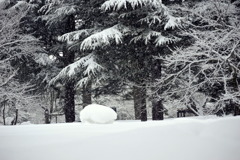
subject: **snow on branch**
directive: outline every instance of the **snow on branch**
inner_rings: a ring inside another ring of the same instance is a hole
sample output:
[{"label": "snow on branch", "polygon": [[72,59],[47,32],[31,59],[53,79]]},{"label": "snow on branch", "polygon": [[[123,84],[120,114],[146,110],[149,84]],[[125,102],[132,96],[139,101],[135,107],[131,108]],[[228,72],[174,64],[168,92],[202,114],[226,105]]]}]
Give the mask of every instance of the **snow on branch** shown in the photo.
[{"label": "snow on branch", "polygon": [[80,47],[81,50],[93,50],[99,47],[110,45],[113,40],[116,44],[118,44],[122,43],[122,36],[123,36],[119,29],[119,25],[116,25],[112,27],[104,30],[100,32],[94,34],[85,39],[82,43]]},{"label": "snow on branch", "polygon": [[169,18],[167,22],[164,27],[164,30],[171,29],[169,28],[173,29],[177,27],[180,27],[181,22],[182,18],[174,17],[170,15],[168,15],[168,19]]},{"label": "snow on branch", "polygon": [[75,78],[76,74],[83,73],[81,76],[90,77],[88,76],[93,76],[97,74],[97,72],[99,72],[104,68],[96,62],[96,58],[95,54],[92,53],[86,56],[81,58],[75,62],[69,65],[62,69],[60,73],[49,82],[51,86],[52,85],[53,85],[60,80],[64,80],[68,79]]},{"label": "snow on branch", "polygon": [[164,37],[166,36],[159,35],[156,39],[154,43],[155,43],[156,46],[159,46],[172,43],[180,40],[180,39],[176,37],[172,38]]},{"label": "snow on branch", "polygon": [[22,10],[20,11],[25,11],[29,9],[33,9],[37,7],[37,5],[35,4],[31,4],[25,1],[17,1],[17,2],[14,6],[10,8],[10,11],[17,11]]},{"label": "snow on branch", "polygon": [[137,43],[139,41],[143,41],[145,45],[149,44],[154,37],[155,39],[153,43],[157,46],[159,46],[175,42],[179,40],[180,39],[175,37],[173,38],[169,38],[162,35],[161,32],[159,32],[148,29],[149,30],[146,30],[139,35],[134,37],[131,41],[132,42]]},{"label": "snow on branch", "polygon": [[106,3],[105,1],[101,7],[102,10],[106,11],[112,9],[117,11],[123,9],[127,9],[127,4],[130,4],[133,9],[135,9],[137,7],[141,7],[146,5],[149,4],[153,6],[157,6],[161,5],[161,1],[159,0],[107,0]]},{"label": "snow on branch", "polygon": [[97,75],[95,74],[103,69],[103,67],[101,65],[96,62],[96,58],[93,53],[92,55],[91,53],[91,57],[85,60],[84,64],[83,62],[83,67],[86,68],[84,72],[83,72],[85,76],[92,74],[93,75]]},{"label": "snow on branch", "polygon": [[150,13],[145,17],[140,19],[139,22],[142,24],[144,22],[148,24],[150,26],[154,25],[155,24],[161,24],[162,22],[162,20],[160,16],[156,14],[158,13],[155,12],[154,13]]},{"label": "snow on branch", "polygon": [[151,42],[149,41],[152,40],[153,37],[157,37],[161,35],[161,32],[159,32],[148,29],[149,30],[146,30],[143,32],[138,36],[135,37],[130,41],[135,43],[139,41],[144,41],[145,45],[146,45]]},{"label": "snow on branch", "polygon": [[55,10],[55,14],[56,13],[59,15],[63,14],[66,15],[71,15],[76,13],[77,11],[76,6],[70,5],[69,6],[65,4],[59,8]]},{"label": "snow on branch", "polygon": [[58,37],[58,40],[63,41],[74,41],[79,40],[86,37],[90,35],[90,32],[92,32],[92,29],[82,29],[84,30],[80,30],[67,33],[62,35],[63,36]]},{"label": "snow on branch", "polygon": [[54,21],[58,21],[55,19],[59,19],[58,20],[63,18],[67,15],[71,15],[76,14],[77,10],[77,6],[70,3],[70,4],[65,2],[61,0],[57,0],[53,1],[48,1],[37,11],[42,14],[42,19],[47,20],[47,24],[52,24],[57,23]]}]

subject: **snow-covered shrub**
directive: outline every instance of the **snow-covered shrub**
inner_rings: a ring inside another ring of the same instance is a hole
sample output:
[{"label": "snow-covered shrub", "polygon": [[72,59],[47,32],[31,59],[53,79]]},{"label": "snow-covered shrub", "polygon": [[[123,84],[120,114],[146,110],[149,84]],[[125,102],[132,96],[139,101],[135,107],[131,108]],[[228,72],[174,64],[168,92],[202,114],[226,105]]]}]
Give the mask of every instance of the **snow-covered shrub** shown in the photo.
[{"label": "snow-covered shrub", "polygon": [[87,106],[80,112],[80,120],[84,123],[91,123],[102,124],[106,124],[113,123],[117,118],[117,114],[112,108],[101,105],[96,104],[92,104]]},{"label": "snow-covered shrub", "polygon": [[121,120],[131,120],[135,119],[134,114],[135,113],[128,111],[130,110],[125,108],[121,108],[119,109],[118,110],[118,119]]}]

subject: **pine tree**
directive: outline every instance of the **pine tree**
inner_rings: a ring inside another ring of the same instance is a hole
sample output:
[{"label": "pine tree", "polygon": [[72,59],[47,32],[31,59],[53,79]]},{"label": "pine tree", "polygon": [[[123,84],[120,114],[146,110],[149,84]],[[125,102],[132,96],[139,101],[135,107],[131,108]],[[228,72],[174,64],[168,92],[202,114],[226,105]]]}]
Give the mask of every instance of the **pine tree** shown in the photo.
[{"label": "pine tree", "polygon": [[[148,69],[149,65],[152,60],[152,56],[159,54],[158,47],[178,41],[179,37],[175,36],[175,33],[169,31],[176,28],[180,27],[181,18],[176,17],[172,15],[171,11],[163,4],[159,1],[155,0],[132,0],[134,1],[126,0],[109,0],[104,2],[100,9],[106,12],[110,15],[114,15],[118,19],[117,23],[113,26],[91,35],[87,38],[82,41],[80,48],[83,50],[95,50],[101,48],[107,48],[111,44],[122,45],[125,49],[122,48],[126,57],[128,54],[132,54],[135,56],[130,57],[135,59],[129,59],[133,64],[131,68],[134,74],[132,74],[132,82],[134,82],[135,89],[134,90],[136,118],[141,118],[142,122],[147,120],[146,107],[146,85],[150,77],[151,70]],[[162,115],[161,117],[156,119],[162,119]],[[129,65],[122,67],[129,67]],[[126,49],[126,44],[128,46]],[[141,115],[140,117],[139,112]]]},{"label": "pine tree", "polygon": [[50,81],[50,85],[54,86],[60,83],[65,87],[65,107],[64,107],[66,119],[67,122],[71,122],[75,120],[74,97],[76,88],[82,88],[83,106],[84,107],[88,104],[92,103],[91,100],[91,84],[96,82],[93,77],[100,73],[103,67],[97,63],[97,58],[94,52],[82,52],[79,47],[80,42],[89,35],[98,31],[100,27],[98,21],[101,21],[101,15],[98,6],[102,1],[46,1],[47,3],[38,11],[43,14],[40,18],[47,23],[46,24],[48,27],[47,33],[50,33],[44,37],[47,43],[48,47],[50,53],[54,53],[54,57],[55,57],[61,62],[62,70]]},{"label": "pine tree", "polygon": [[[71,1],[66,1],[56,0],[54,1],[45,1],[45,4],[40,8],[38,12],[41,14],[39,23],[40,22],[46,25],[46,30],[44,31],[48,34],[43,34],[42,36],[42,40],[44,40],[46,45],[46,49],[51,52],[52,52],[53,56],[59,60],[61,66],[67,66],[72,63],[74,62],[75,56],[75,52],[69,50],[69,45],[65,43],[59,43],[55,37],[56,37],[62,34],[70,32],[75,30],[75,19],[74,15],[76,14],[76,8],[75,4],[71,5]],[[75,121],[75,103],[74,98],[75,94],[75,90],[74,88],[75,84],[74,80],[69,80],[65,82],[64,87],[64,108],[65,118],[66,122],[71,122]]]}]

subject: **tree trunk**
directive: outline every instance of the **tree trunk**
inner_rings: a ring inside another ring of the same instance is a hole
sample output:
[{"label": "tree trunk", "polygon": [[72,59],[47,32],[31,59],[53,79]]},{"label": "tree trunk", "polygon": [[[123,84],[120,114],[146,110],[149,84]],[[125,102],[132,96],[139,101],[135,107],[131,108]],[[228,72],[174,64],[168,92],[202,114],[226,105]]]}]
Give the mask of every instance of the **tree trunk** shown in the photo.
[{"label": "tree trunk", "polygon": [[162,103],[162,100],[153,100],[152,103],[152,120],[163,120],[164,118],[164,107]]},{"label": "tree trunk", "polygon": [[[164,107],[162,101],[164,101],[157,96],[158,95],[162,95],[161,94],[161,90],[158,90],[157,95],[154,95],[153,94],[152,101],[152,120],[163,120],[164,118]],[[152,80],[154,83],[156,79],[160,79],[161,77],[162,65],[160,64],[162,64],[161,60],[154,60],[153,58],[152,67]],[[157,90],[155,89],[157,88],[152,88],[153,91]]]},{"label": "tree trunk", "polygon": [[3,124],[6,125],[5,116],[5,102],[3,105]]},{"label": "tree trunk", "polygon": [[[65,90],[64,104],[65,122],[74,122],[75,120],[75,91],[74,89],[75,85],[75,81],[73,80],[69,80],[64,84]],[[64,64],[66,66],[73,63],[75,58],[75,53],[74,51],[70,51],[67,47],[67,43],[63,50]],[[71,32],[75,30],[75,20],[74,15],[69,15],[67,21],[65,28],[66,32]]]},{"label": "tree trunk", "polygon": [[50,90],[50,118],[49,116],[50,122],[52,118],[51,114],[53,113],[53,109],[56,107],[53,107],[57,105],[53,102],[57,102],[56,101],[54,90]]},{"label": "tree trunk", "polygon": [[92,90],[91,86],[92,88],[92,83],[90,82],[88,82],[86,86],[83,87],[82,97],[83,107],[83,108],[90,104],[92,104],[92,97],[91,88]]},{"label": "tree trunk", "polygon": [[65,92],[64,103],[65,101],[64,105],[65,119],[66,122],[74,122],[75,120],[75,103],[74,99],[75,95],[75,89],[74,91],[75,82],[73,81],[69,81],[65,83]]},{"label": "tree trunk", "polygon": [[144,87],[138,87],[134,86],[133,90],[134,104],[135,115],[135,119],[141,119],[141,121],[147,121],[147,116],[146,99],[146,88]]},{"label": "tree trunk", "polygon": [[50,122],[50,118],[49,115],[50,117],[49,110],[47,108],[43,107],[41,107],[45,110],[44,111],[45,124],[50,124],[51,120]]},{"label": "tree trunk", "polygon": [[15,117],[13,121],[12,120],[12,125],[16,125],[17,124],[18,116],[18,109],[16,109],[15,112]]},{"label": "tree trunk", "polygon": [[[240,92],[240,90],[238,80],[238,75],[236,69],[232,67],[233,73],[232,83],[233,85],[233,90],[236,92]],[[232,107],[234,112],[234,116],[240,115],[240,105],[237,103],[233,103],[232,99],[230,102],[230,103]]]}]

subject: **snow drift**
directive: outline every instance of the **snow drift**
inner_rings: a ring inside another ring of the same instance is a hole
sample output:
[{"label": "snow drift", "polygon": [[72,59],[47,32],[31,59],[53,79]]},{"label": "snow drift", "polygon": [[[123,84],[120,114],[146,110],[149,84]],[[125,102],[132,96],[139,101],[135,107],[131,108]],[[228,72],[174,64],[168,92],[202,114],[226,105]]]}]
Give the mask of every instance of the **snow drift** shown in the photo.
[{"label": "snow drift", "polygon": [[239,160],[240,142],[240,117],[215,118],[207,119],[200,117],[196,118],[188,118],[170,119],[162,121],[150,121],[146,122],[132,121],[117,121],[112,124],[106,125],[78,123],[66,124],[34,125],[4,126],[0,126],[0,159],[3,160]]},{"label": "snow drift", "polygon": [[87,106],[80,112],[80,118],[81,122],[86,123],[106,124],[112,123],[117,119],[117,115],[115,111],[112,108],[101,105],[95,104],[91,104]]}]

